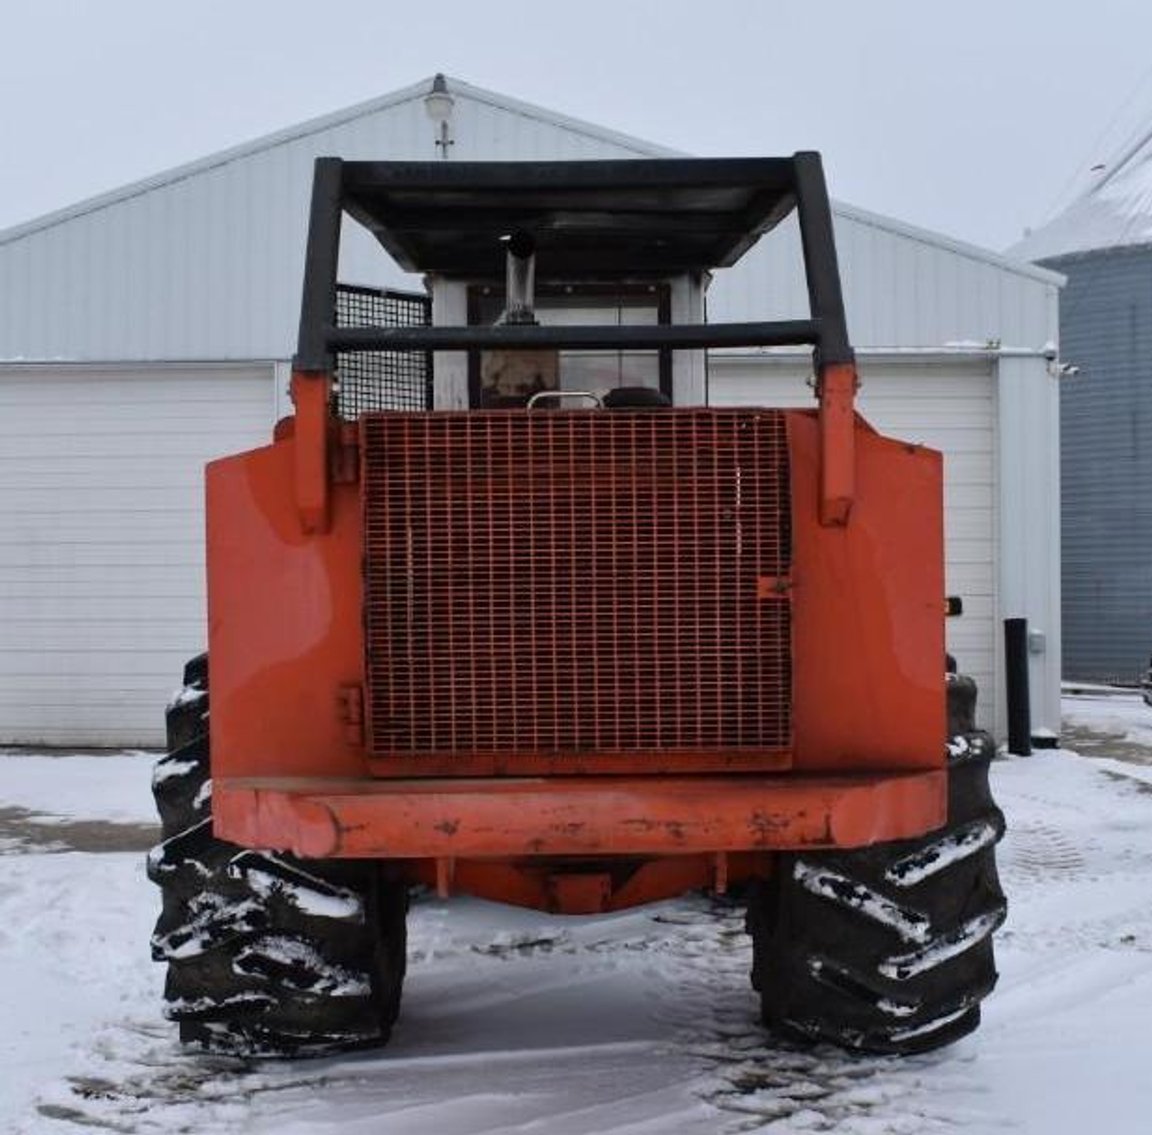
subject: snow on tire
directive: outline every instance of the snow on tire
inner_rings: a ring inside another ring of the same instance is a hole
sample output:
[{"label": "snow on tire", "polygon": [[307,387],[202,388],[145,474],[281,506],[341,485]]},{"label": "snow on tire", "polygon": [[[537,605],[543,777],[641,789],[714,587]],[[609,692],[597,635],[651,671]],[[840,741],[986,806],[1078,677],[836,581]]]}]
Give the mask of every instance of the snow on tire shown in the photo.
[{"label": "snow on tire", "polygon": [[167,710],[169,753],[157,762],[152,785],[162,824],[163,841],[148,856],[148,875],[162,890],[162,910],[151,940],[154,959],[168,963],[164,1013],[179,1023],[181,1039],[210,1051],[253,1056],[282,1056],[314,1054],[385,1043],[396,1018],[405,968],[407,889],[373,862],[346,861],[314,863],[279,853],[253,851],[216,839],[211,831],[207,661],[204,655],[187,664],[184,685]]},{"label": "snow on tire", "polygon": [[747,925],[753,940],[753,984],[760,993],[764,1024],[785,1035],[871,1052],[905,1054],[935,1049],[970,1033],[980,1022],[980,1003],[997,982],[991,937],[1005,917],[1006,905],[995,867],[995,846],[1004,832],[1004,817],[992,800],[987,777],[994,746],[987,734],[970,731],[949,743],[949,812],[946,826],[921,838],[848,851],[785,854],[778,858],[774,874],[750,892]]}]

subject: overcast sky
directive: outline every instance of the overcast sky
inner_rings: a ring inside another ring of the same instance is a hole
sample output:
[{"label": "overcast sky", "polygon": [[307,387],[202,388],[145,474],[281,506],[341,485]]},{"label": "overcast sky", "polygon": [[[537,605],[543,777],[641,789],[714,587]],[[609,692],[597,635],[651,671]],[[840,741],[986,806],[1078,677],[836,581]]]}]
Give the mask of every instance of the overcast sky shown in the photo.
[{"label": "overcast sky", "polygon": [[532,3],[525,0],[1,0],[4,66],[0,70],[0,228],[235,144],[397,89],[438,72],[676,148],[704,155],[788,153],[798,148],[823,150],[834,197],[987,247],[1002,248],[1045,220],[1133,132],[1152,123],[1152,6],[1147,0],[788,0],[570,0]]}]

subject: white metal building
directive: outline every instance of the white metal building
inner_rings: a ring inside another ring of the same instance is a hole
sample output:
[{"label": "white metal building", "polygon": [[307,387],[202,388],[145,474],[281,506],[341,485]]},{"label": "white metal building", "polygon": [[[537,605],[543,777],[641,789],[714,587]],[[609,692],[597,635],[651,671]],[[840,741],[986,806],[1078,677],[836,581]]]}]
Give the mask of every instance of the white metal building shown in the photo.
[{"label": "white metal building", "polygon": [[[551,159],[664,156],[671,151],[450,79],[451,112],[443,126],[427,114],[430,81],[231,150],[0,233],[0,451],[0,743],[78,745],[151,744],[161,740],[162,706],[184,660],[204,643],[200,473],[205,459],[267,442],[273,420],[284,412],[288,361],[294,348],[312,161],[326,153],[348,158]],[[986,723],[1002,726],[1000,619],[1026,615],[1032,627],[1033,726],[1059,728],[1058,394],[1054,371],[1059,275],[851,208],[836,206],[836,227],[850,326],[862,362],[862,410],[880,430],[940,448],[946,456],[948,590],[965,599],[966,615],[949,623],[949,647],[982,684]],[[807,314],[796,232],[785,227],[714,281],[707,304],[713,321],[776,318]],[[712,403],[810,404],[807,360],[797,353],[713,353],[707,385]],[[343,261],[346,279],[418,288],[420,282],[394,271],[365,235],[348,226]]]}]

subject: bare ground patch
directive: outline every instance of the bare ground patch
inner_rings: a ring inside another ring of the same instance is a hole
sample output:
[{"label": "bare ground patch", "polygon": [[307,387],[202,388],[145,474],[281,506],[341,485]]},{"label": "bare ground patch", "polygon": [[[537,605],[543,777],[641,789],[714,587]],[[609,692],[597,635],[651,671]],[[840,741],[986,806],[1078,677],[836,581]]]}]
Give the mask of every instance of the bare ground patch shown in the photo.
[{"label": "bare ground patch", "polygon": [[1131,740],[1123,734],[1090,729],[1082,725],[1065,722],[1062,728],[1061,743],[1063,747],[1091,757],[1106,757],[1141,765],[1152,766],[1152,746]]},{"label": "bare ground patch", "polygon": [[62,819],[18,807],[4,806],[0,808],[0,854],[8,854],[76,851],[94,853],[145,851],[159,841],[159,825],[89,820]]}]

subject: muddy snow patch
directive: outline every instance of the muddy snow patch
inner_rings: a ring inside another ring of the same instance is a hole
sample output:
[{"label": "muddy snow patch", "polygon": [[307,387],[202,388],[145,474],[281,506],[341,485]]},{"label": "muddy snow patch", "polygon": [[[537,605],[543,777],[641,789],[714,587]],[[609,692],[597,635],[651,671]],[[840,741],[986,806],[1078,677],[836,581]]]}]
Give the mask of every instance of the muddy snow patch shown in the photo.
[{"label": "muddy snow patch", "polygon": [[34,812],[24,808],[0,807],[0,855],[22,854],[33,851],[42,852],[80,851],[94,853],[147,850],[159,836],[159,826],[154,824],[115,823],[103,820],[66,819]]},{"label": "muddy snow patch", "polygon": [[1102,696],[1088,694],[1064,697],[1062,701],[1063,745],[1085,755],[1115,758],[1152,766],[1152,707],[1144,703],[1139,693],[1131,692]]}]

